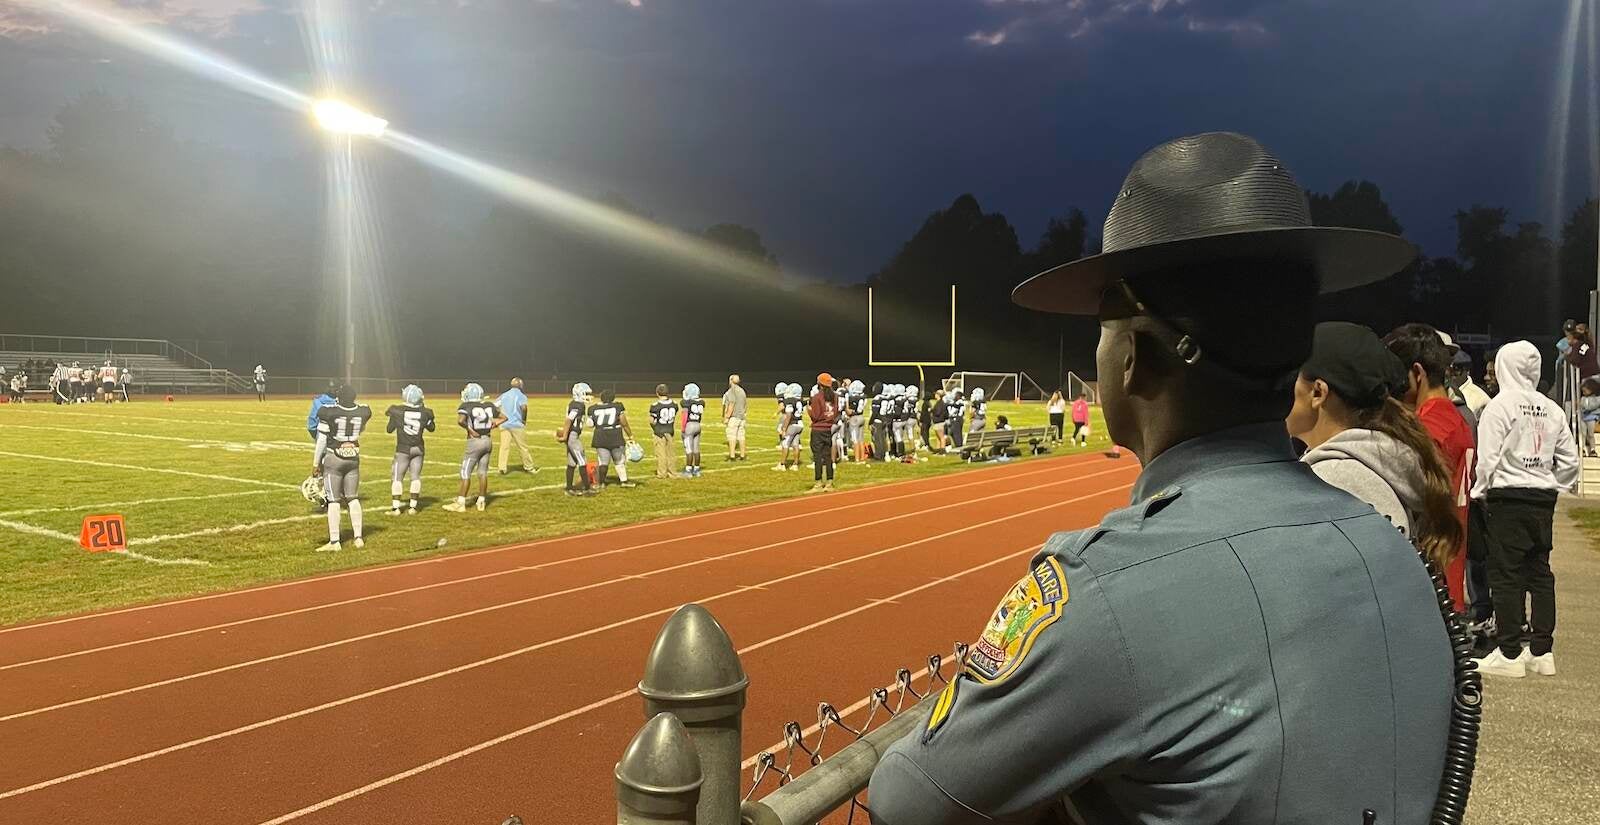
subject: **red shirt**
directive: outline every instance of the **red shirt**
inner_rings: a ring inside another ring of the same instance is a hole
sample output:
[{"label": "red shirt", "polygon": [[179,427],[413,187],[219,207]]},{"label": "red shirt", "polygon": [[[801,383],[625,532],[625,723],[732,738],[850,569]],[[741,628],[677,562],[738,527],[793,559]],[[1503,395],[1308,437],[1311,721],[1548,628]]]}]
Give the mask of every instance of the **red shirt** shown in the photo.
[{"label": "red shirt", "polygon": [[839,406],[837,393],[834,401],[828,401],[823,393],[820,391],[811,397],[808,411],[813,431],[831,431],[839,415]]},{"label": "red shirt", "polygon": [[1458,518],[1462,526],[1463,540],[1454,559],[1444,573],[1449,590],[1458,612],[1465,610],[1464,578],[1465,564],[1465,532],[1467,528],[1469,494],[1472,485],[1475,460],[1475,440],[1472,431],[1448,398],[1434,398],[1423,403],[1418,410],[1418,417],[1439,450],[1453,478],[1453,492]]}]

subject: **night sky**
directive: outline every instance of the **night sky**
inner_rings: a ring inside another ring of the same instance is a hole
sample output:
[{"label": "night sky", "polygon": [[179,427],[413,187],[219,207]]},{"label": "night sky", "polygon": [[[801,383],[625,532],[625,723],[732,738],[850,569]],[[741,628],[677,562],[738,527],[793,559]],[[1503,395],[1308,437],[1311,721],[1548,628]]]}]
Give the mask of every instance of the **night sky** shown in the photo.
[{"label": "night sky", "polygon": [[[1313,0],[349,0],[86,0],[213,49],[276,79],[313,92],[319,84],[311,53],[339,54],[355,81],[342,90],[410,132],[591,197],[616,192],[664,222],[689,229],[729,221],[755,227],[785,267],[818,277],[857,281],[883,264],[929,213],[966,191],[1009,217],[1030,247],[1050,216],[1080,206],[1097,226],[1129,164],[1145,149],[1173,136],[1222,128],[1252,133],[1281,155],[1307,187],[1328,192],[1350,177],[1378,182],[1409,236],[1433,256],[1454,253],[1453,211],[1477,203],[1509,207],[1514,220],[1553,221],[1558,178],[1571,205],[1591,190],[1588,34],[1578,38],[1575,88],[1557,88],[1559,58],[1570,7],[1566,0]],[[27,8],[40,0],[0,0],[0,143],[41,149],[54,110],[89,89],[144,98],[181,135],[274,156],[306,151],[316,138],[303,118],[88,37]],[[345,10],[344,38],[312,49],[307,19],[316,8]],[[1554,161],[1555,114],[1572,94],[1571,150],[1564,168]],[[488,204],[463,188],[448,208],[475,214]]]}]

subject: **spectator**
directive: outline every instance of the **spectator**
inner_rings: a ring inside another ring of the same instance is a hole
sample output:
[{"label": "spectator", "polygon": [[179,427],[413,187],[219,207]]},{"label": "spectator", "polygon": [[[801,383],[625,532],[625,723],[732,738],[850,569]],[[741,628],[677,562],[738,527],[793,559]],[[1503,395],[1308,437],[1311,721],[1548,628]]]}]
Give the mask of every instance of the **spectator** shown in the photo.
[{"label": "spectator", "polygon": [[507,475],[510,449],[513,443],[521,453],[523,471],[536,474],[538,470],[526,442],[526,426],[528,422],[528,399],[522,389],[524,385],[522,379],[515,377],[510,382],[510,388],[503,392],[494,403],[506,420],[500,427],[498,470],[500,475]]},{"label": "spectator", "polygon": [[722,397],[723,417],[728,448],[728,456],[726,460],[730,462],[747,460],[747,451],[745,427],[748,400],[746,392],[742,387],[740,375],[734,374],[729,376],[729,388]]},{"label": "spectator", "polygon": [[336,397],[339,387],[338,383],[330,381],[327,390],[315,397],[312,401],[307,421],[307,428],[313,443],[317,440],[319,423],[318,414],[322,407],[336,402]]},{"label": "spectator", "polygon": [[1447,373],[1447,380],[1465,401],[1475,419],[1481,419],[1484,407],[1489,403],[1490,397],[1486,391],[1473,382],[1472,371],[1473,361],[1471,355],[1464,351],[1458,350],[1453,357],[1451,365]]},{"label": "spectator", "polygon": [[1087,394],[1080,392],[1079,396],[1074,400],[1071,407],[1074,426],[1073,442],[1075,446],[1086,447],[1090,432],[1090,411]]},{"label": "spectator", "polygon": [[1499,391],[1496,362],[1498,356],[1498,352],[1494,352],[1489,354],[1485,367],[1485,377],[1484,390],[1491,400],[1498,395]]},{"label": "spectator", "polygon": [[[1489,581],[1495,619],[1497,648],[1478,662],[1480,672],[1519,679],[1527,672],[1554,676],[1553,636],[1556,620],[1555,579],[1549,564],[1555,506],[1560,490],[1570,489],[1578,480],[1579,462],[1570,430],[1559,407],[1533,389],[1543,366],[1537,347],[1524,341],[1505,345],[1496,356],[1497,374],[1502,390],[1487,407],[1480,425],[1480,444],[1472,498],[1486,502],[1490,537]],[[1532,598],[1531,637],[1528,650],[1520,646],[1526,598]]]},{"label": "spectator", "polygon": [[1600,420],[1600,379],[1591,378],[1583,381],[1580,387],[1580,395],[1579,406],[1582,424],[1580,429],[1585,457],[1596,458],[1595,443],[1595,429]]},{"label": "spectator", "polygon": [[1463,531],[1453,504],[1451,475],[1419,421],[1393,395],[1407,384],[1407,370],[1370,329],[1354,324],[1334,322],[1316,326],[1311,357],[1301,369],[1294,391],[1294,405],[1286,421],[1289,433],[1309,447],[1302,459],[1320,478],[1370,504],[1413,541],[1440,570],[1446,569],[1461,546]]},{"label": "spectator", "polygon": [[1469,528],[1468,505],[1473,469],[1472,455],[1476,445],[1473,429],[1477,420],[1464,418],[1471,413],[1463,405],[1459,410],[1451,399],[1445,377],[1452,354],[1444,342],[1449,339],[1429,325],[1409,324],[1392,331],[1383,341],[1408,372],[1402,398],[1420,421],[1444,461],[1452,480],[1452,499],[1462,531],[1462,540],[1448,565],[1442,569],[1457,613],[1467,611],[1467,595],[1465,587],[1466,537]]},{"label": "spectator", "polygon": [[1578,323],[1567,339],[1568,346],[1564,355],[1565,361],[1577,370],[1579,381],[1600,375],[1600,358],[1597,354],[1593,339],[1589,334],[1587,323]]},{"label": "spectator", "polygon": [[1067,410],[1067,404],[1059,388],[1051,396],[1048,401],[1047,410],[1049,417],[1049,424],[1054,433],[1053,438],[1058,441],[1064,439],[1064,431],[1065,417]]},{"label": "spectator", "polygon": [[820,373],[817,380],[818,391],[811,395],[807,411],[811,422],[811,446],[814,468],[814,485],[807,491],[812,493],[833,490],[833,485],[835,469],[832,450],[832,431],[840,413],[840,407],[837,394],[833,388],[833,377],[828,373]]}]

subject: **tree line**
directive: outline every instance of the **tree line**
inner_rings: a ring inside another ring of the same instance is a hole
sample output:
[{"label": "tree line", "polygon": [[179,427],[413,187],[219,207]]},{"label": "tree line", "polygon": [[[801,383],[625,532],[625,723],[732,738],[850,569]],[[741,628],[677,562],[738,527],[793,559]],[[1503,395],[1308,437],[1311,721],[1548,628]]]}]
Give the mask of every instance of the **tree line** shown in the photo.
[{"label": "tree line", "polygon": [[[1078,208],[1066,208],[1028,245],[1008,220],[964,193],[930,215],[879,270],[854,283],[806,282],[786,273],[757,230],[732,221],[684,231],[745,256],[747,277],[734,278],[550,222],[515,206],[476,199],[454,182],[391,152],[362,152],[368,222],[360,230],[359,360],[364,374],[395,376],[612,373],[830,370],[866,374],[866,287],[876,299],[875,354],[880,360],[938,360],[947,353],[948,284],[958,287],[959,366],[974,370],[1027,371],[1043,384],[1057,384],[1059,370],[1093,371],[1094,321],[1024,311],[1009,303],[1010,290],[1026,276],[1099,251],[1098,234]],[[279,374],[339,372],[342,295],[326,221],[330,193],[320,149],[308,143],[303,154],[268,158],[179,137],[138,101],[90,92],[59,109],[42,150],[0,148],[0,310],[8,333],[146,337],[227,342],[220,361],[241,370],[266,362]],[[1592,199],[1575,210],[1554,239],[1540,223],[1514,223],[1505,209],[1475,204],[1454,214],[1459,237],[1454,257],[1420,258],[1393,279],[1324,301],[1323,315],[1385,329],[1415,319],[1450,330],[1529,335],[1553,331],[1563,317],[1584,315],[1596,272],[1596,204]],[[1308,193],[1314,222],[1403,233],[1375,183],[1352,180],[1331,193]],[[619,195],[599,199],[614,209],[655,220]]]}]

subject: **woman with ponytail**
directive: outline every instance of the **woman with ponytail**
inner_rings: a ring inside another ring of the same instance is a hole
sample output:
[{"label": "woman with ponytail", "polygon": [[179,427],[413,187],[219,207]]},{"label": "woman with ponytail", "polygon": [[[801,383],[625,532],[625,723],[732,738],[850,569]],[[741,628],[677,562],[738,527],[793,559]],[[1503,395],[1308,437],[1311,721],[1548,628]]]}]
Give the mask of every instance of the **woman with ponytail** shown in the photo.
[{"label": "woman with ponytail", "polygon": [[1336,322],[1317,325],[1311,357],[1301,369],[1294,391],[1294,405],[1286,421],[1288,432],[1308,447],[1302,459],[1323,480],[1364,500],[1393,522],[1442,571],[1456,556],[1464,533],[1454,505],[1454,480],[1420,420],[1395,396],[1407,388],[1407,369],[1371,330],[1355,324]]}]

